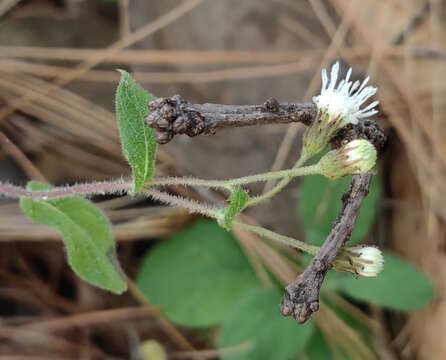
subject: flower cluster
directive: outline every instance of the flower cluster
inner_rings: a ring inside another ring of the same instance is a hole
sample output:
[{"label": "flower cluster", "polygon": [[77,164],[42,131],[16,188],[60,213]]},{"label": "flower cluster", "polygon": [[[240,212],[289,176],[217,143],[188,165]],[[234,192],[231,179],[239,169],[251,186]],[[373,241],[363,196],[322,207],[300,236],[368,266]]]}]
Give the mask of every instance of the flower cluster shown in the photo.
[{"label": "flower cluster", "polygon": [[320,95],[313,97],[313,101],[317,107],[317,116],[313,123],[307,130],[304,135],[303,144],[303,151],[306,157],[310,157],[322,151],[327,145],[333,136],[342,128],[350,124],[357,124],[360,119],[369,117],[377,113],[376,107],[379,102],[375,101],[363,108],[361,108],[368,99],[376,94],[377,88],[368,85],[369,77],[361,81],[349,81],[353,70],[349,69],[345,78],[338,83],[339,71],[339,63],[337,62],[332,67],[329,79],[325,68],[322,71],[322,86]]},{"label": "flower cluster", "polygon": [[[311,125],[304,134],[303,141],[303,156],[308,158],[324,150],[331,140],[339,130],[349,125],[357,125],[360,119],[367,118],[377,113],[376,107],[379,102],[374,101],[364,107],[364,105],[370,98],[376,94],[377,88],[368,85],[369,77],[361,81],[350,81],[352,69],[348,70],[346,77],[338,82],[339,74],[339,62],[332,66],[330,77],[328,77],[326,69],[322,69],[322,86],[320,95],[313,97],[313,101],[317,108],[317,116]],[[369,141],[361,139],[351,141],[337,149],[330,151],[323,156],[315,166],[317,172],[333,180],[347,175],[360,174],[370,171],[376,165],[377,155],[375,147]],[[369,277],[377,276],[383,268],[384,259],[381,252],[377,247],[369,246],[356,246],[342,249],[333,264],[336,269],[353,273],[359,275]]]}]

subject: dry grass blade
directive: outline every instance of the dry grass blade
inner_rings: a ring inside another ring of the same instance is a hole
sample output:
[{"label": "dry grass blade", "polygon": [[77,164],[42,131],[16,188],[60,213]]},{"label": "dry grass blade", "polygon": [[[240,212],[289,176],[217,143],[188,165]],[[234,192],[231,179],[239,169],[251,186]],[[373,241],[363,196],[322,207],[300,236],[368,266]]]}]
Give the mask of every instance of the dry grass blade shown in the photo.
[{"label": "dry grass blade", "polygon": [[102,310],[66,316],[48,320],[42,320],[22,325],[19,328],[26,330],[37,330],[45,333],[58,332],[78,327],[89,328],[87,327],[109,324],[113,322],[122,321],[133,319],[140,319],[148,316],[152,316],[157,311],[153,306],[148,305],[144,306],[106,310]]},{"label": "dry grass blade", "polygon": [[[201,84],[234,80],[239,80],[254,78],[264,78],[282,76],[301,72],[310,68],[313,61],[313,57],[305,57],[299,61],[290,63],[275,65],[249,66],[237,67],[226,69],[205,71],[183,72],[134,72],[132,75],[136,80],[142,83],[159,84],[178,84],[182,83],[195,84]],[[49,79],[55,79],[59,74],[71,71],[64,67],[57,66],[26,63],[17,61],[5,61],[0,61],[0,64],[3,69],[13,73],[23,73]],[[119,80],[119,73],[115,71],[99,70],[92,70],[87,74],[81,74],[77,79],[90,82],[103,82],[116,84]]]},{"label": "dry grass blade", "polygon": [[307,43],[310,47],[321,48],[325,47],[323,40],[319,36],[315,35],[303,25],[299,22],[288,16],[285,15],[279,18],[279,24],[283,26],[286,29],[290,31],[297,36],[303,41]]},{"label": "dry grass blade", "polygon": [[47,182],[46,178],[43,175],[36,167],[24,154],[4,133],[0,131],[0,142],[2,150],[4,150],[6,154],[10,155],[23,170],[27,174],[29,178],[38,180],[42,182]]},{"label": "dry grass blade", "polygon": [[0,4],[0,17],[4,16],[4,15],[12,9],[22,1],[20,0],[3,0]]},{"label": "dry grass blade", "polygon": [[[69,83],[102,62],[106,58],[110,56],[156,32],[168,25],[196,7],[205,0],[186,0],[173,9],[152,22],[143,26],[127,37],[114,43],[96,56],[90,58],[73,69],[68,72],[56,77],[55,84],[59,86],[63,86]],[[0,121],[18,109],[22,109],[31,103],[48,95],[51,91],[47,91],[42,94],[37,94],[34,92],[26,92],[21,99],[15,100],[9,104],[9,106],[0,111]]]}]

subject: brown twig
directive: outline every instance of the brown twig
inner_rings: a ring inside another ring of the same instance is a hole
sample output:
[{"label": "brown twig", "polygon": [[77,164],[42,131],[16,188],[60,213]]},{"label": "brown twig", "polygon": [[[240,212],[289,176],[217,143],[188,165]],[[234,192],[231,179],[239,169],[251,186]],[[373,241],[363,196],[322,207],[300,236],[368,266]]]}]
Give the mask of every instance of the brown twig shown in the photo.
[{"label": "brown twig", "polygon": [[[176,95],[171,98],[157,98],[149,103],[150,114],[145,121],[148,126],[158,130],[157,140],[161,145],[169,142],[175,135],[184,134],[190,137],[213,134],[220,129],[270,124],[282,124],[298,122],[307,126],[311,124],[316,114],[316,106],[312,103],[280,103],[273,97],[261,105],[239,105],[203,104],[193,104],[186,101],[180,95]],[[381,128],[375,121],[365,120],[356,125],[344,128],[333,141],[334,147],[339,147],[342,140],[350,140],[361,138],[371,141],[378,149],[382,148],[386,138]]]},{"label": "brown twig", "polygon": [[[273,98],[260,105],[248,105],[192,104],[182,99],[178,94],[169,99],[161,98],[151,101],[148,105],[151,111],[150,115],[146,118],[146,124],[158,130],[158,143],[168,143],[176,134],[185,134],[189,136],[196,136],[202,134],[212,134],[223,128],[267,124],[301,122],[307,126],[311,124],[316,114],[316,107],[311,103],[300,103],[282,104]],[[340,249],[349,238],[353,230],[362,202],[369,190],[371,174],[363,174],[353,176],[350,188],[342,197],[343,206],[326,240],[320,250],[302,274],[298,276],[296,280],[287,286],[284,298],[281,305],[281,313],[286,316],[293,316],[297,322],[302,323],[308,320],[312,313],[319,309],[319,293],[326,274]],[[345,142],[360,138],[370,140],[378,150],[383,149],[386,139],[383,129],[373,120],[364,120],[355,125],[349,125],[341,130],[332,141],[332,147],[339,147]]]},{"label": "brown twig", "polygon": [[146,119],[146,124],[158,131],[157,141],[162,144],[167,143],[177,134],[185,134],[192,137],[203,134],[213,134],[219,129],[233,127],[239,127],[252,125],[282,123],[301,122],[309,126],[316,113],[316,107],[311,103],[281,104],[275,99],[270,99],[262,105],[231,105],[209,104],[192,104],[186,101],[178,94],[169,99],[159,98],[149,102],[150,114]]},{"label": "brown twig", "polygon": [[295,281],[287,286],[286,290],[281,306],[281,311],[284,316],[293,316],[297,322],[302,323],[308,320],[312,313],[319,309],[319,293],[326,274],[340,249],[349,238],[352,232],[363,200],[368,193],[371,178],[371,174],[361,174],[353,177],[349,191],[342,196],[343,207],[328,236],[320,250],[310,263],[303,273],[299,275]]}]

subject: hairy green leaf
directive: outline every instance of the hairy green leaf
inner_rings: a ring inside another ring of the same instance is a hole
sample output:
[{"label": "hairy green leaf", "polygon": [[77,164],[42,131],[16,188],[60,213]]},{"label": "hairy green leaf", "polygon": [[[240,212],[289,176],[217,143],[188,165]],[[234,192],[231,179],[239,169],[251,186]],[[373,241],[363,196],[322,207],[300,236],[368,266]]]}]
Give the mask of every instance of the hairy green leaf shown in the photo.
[{"label": "hairy green leaf", "polygon": [[[79,197],[68,197],[49,201],[35,201],[28,198],[20,198],[20,204],[25,214],[34,221],[58,230],[62,235],[67,251],[68,261],[73,270],[84,280],[100,288],[109,290],[115,293],[123,293],[127,287],[117,260],[115,244],[112,236],[108,219],[100,210],[89,201]],[[30,181],[26,189],[34,191],[49,190],[51,186],[34,181]]]},{"label": "hairy green leaf", "polygon": [[116,94],[116,110],[119,126],[123,152],[132,169],[134,180],[134,192],[140,191],[144,184],[154,176],[155,156],[157,147],[155,130],[150,128],[145,125],[144,120],[148,114],[148,103],[153,97],[137,84],[126,71],[120,70],[121,74],[121,79]]},{"label": "hairy green leaf", "polygon": [[[329,233],[333,222],[336,218],[342,206],[341,199],[343,193],[348,190],[351,181],[351,177],[345,177],[335,181],[329,180],[321,176],[313,176],[311,177],[305,177],[302,183],[301,192],[298,205],[298,212],[302,219],[305,229],[307,241],[313,245],[321,246],[323,242]],[[349,245],[358,243],[368,234],[375,218],[377,205],[380,195],[380,185],[378,179],[374,176],[371,183],[369,193],[362,203],[359,216],[356,222],[354,230],[348,243]]]},{"label": "hairy green leaf", "polygon": [[404,311],[408,311],[421,308],[426,305],[433,296],[433,288],[428,278],[403,259],[389,253],[384,253],[384,270],[377,277],[371,278],[366,278],[362,277],[356,278],[348,275],[336,280],[332,288],[336,288],[356,300],[368,302],[392,309]]},{"label": "hairy green leaf", "polygon": [[218,226],[216,222],[202,220],[165,240],[149,251],[144,258],[136,279],[137,284],[149,300],[154,304],[159,305],[169,319],[178,324],[191,327],[208,326],[219,323],[226,315],[230,307],[250,288],[260,286],[258,281],[247,259],[242,252],[233,236]]},{"label": "hairy green leaf", "polygon": [[230,196],[229,200],[230,202],[228,207],[225,211],[223,221],[223,226],[227,231],[231,231],[232,227],[232,223],[235,218],[244,208],[249,199],[248,194],[242,188],[238,188],[233,190]]},{"label": "hairy green leaf", "polygon": [[[303,325],[298,325],[293,319],[284,317],[280,314],[279,307],[282,295],[277,288],[271,289],[254,289],[249,291],[240,301],[235,304],[223,322],[219,342],[219,347],[232,347],[240,345],[240,349],[232,354],[222,354],[222,360],[287,360],[300,353],[310,339],[314,329],[310,321]],[[247,348],[242,348],[245,343]]]}]

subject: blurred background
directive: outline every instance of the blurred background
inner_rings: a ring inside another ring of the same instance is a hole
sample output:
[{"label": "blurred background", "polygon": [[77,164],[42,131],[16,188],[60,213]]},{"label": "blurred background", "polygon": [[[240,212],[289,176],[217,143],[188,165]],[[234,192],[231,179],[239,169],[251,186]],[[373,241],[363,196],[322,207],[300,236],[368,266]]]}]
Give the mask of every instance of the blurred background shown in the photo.
[{"label": "blurred background", "polygon": [[[139,83],[156,96],[169,97],[178,93],[189,101],[234,104],[260,104],[272,96],[283,102],[308,101],[320,91],[320,69],[341,58],[352,67],[355,79],[369,75],[377,87],[380,112],[376,118],[387,133],[389,140],[350,243],[375,244],[386,251],[385,271],[376,279],[358,279],[350,275],[331,272],[323,287],[321,309],[304,327],[280,316],[279,307],[282,290],[303,269],[307,260],[291,249],[278,246],[239,230],[230,235],[212,222],[136,197],[100,197],[93,199],[111,220],[123,270],[129,275],[130,290],[119,297],[92,287],[76,277],[68,266],[59,233],[30,222],[22,213],[17,202],[0,199],[0,359],[332,359],[446,359],[446,259],[445,255],[446,183],[446,100],[446,2],[439,0],[272,0],[266,1],[244,0],[0,0],[0,180],[23,185],[31,178],[57,185],[114,178],[131,173],[121,152],[114,110],[114,94],[119,78],[118,68],[128,69]],[[211,137],[188,138],[180,136],[158,149],[157,175],[192,175],[202,178],[229,178],[291,166],[299,155],[302,125],[275,125],[222,131]],[[333,183],[317,177],[294,182],[269,203],[246,213],[259,224],[280,233],[318,245],[322,244],[340,207],[340,196],[348,188],[349,178]],[[175,193],[214,202],[217,194],[196,189],[172,188]],[[254,193],[264,191],[263,184],[249,189]]]}]

